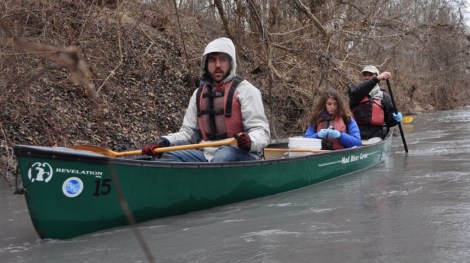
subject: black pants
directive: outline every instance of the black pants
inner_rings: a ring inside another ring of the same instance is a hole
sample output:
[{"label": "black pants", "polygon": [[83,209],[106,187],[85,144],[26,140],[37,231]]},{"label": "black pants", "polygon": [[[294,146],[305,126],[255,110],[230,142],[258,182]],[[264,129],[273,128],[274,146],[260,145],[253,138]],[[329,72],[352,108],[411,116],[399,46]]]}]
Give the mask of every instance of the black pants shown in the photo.
[{"label": "black pants", "polygon": [[386,135],[388,132],[388,128],[385,126],[380,126],[362,125],[358,125],[360,130],[361,138],[363,140],[367,140],[374,137],[379,137],[383,139]]}]

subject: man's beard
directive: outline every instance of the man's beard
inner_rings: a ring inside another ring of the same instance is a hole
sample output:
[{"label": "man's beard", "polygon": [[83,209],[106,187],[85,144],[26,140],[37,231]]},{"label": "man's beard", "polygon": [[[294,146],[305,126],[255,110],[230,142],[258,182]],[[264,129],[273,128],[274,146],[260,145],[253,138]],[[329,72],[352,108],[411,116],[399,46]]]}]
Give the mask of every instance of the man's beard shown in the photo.
[{"label": "man's beard", "polygon": [[228,72],[230,71],[226,72],[220,80],[216,80],[215,78],[215,74],[219,74],[224,72],[219,72],[215,73],[215,72],[210,74],[211,80],[214,82],[220,83],[221,82],[227,78],[229,76],[230,72]]}]

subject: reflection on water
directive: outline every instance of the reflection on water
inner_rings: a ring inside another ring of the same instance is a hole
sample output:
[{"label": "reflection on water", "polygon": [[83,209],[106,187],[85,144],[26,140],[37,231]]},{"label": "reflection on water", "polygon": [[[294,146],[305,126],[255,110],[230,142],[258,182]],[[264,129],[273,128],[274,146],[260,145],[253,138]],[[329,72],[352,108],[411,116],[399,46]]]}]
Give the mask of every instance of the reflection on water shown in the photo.
[{"label": "reflection on water", "polygon": [[[179,216],[149,221],[138,226],[157,262],[464,262],[470,258],[470,167],[468,146],[470,142],[470,109],[416,115],[412,123],[403,125],[409,152],[405,153],[399,134],[394,140],[394,146],[389,160],[373,168],[313,186],[277,195]],[[0,220],[0,262],[146,262],[146,258],[131,230],[125,227],[92,234],[68,240],[39,240],[32,227],[23,197],[10,195],[14,191],[2,181],[0,185]]]},{"label": "reflection on water", "polygon": [[[405,135],[408,134],[413,133],[414,131],[414,124],[412,123],[403,123],[402,126],[403,131]],[[406,137],[405,138],[406,140]]]}]

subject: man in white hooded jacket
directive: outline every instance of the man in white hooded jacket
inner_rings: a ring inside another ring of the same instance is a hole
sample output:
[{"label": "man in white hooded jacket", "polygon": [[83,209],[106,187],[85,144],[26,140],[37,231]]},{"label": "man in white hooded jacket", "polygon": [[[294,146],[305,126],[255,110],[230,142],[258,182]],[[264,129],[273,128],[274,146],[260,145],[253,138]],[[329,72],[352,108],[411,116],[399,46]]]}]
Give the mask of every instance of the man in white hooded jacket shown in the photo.
[{"label": "man in white hooded jacket", "polygon": [[[270,140],[270,134],[269,125],[265,113],[260,91],[246,80],[236,74],[236,59],[235,46],[229,38],[217,38],[207,45],[203,54],[201,66],[201,80],[200,87],[195,90],[191,98],[180,131],[163,136],[156,141],[143,147],[142,153],[164,161],[199,162],[225,162],[259,160],[262,149],[267,146]],[[162,154],[155,154],[155,148],[221,140],[232,137],[237,138],[237,146],[206,147],[200,150],[191,150],[173,151]]]}]

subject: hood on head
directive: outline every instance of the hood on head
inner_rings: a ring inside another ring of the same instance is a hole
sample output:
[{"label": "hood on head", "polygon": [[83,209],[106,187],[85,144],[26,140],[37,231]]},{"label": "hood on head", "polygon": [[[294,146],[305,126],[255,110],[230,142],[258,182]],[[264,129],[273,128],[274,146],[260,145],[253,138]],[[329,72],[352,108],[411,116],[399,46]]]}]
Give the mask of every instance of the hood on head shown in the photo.
[{"label": "hood on head", "polygon": [[201,62],[201,75],[203,78],[206,74],[206,70],[207,56],[210,53],[225,53],[231,57],[231,70],[228,78],[235,76],[237,63],[236,62],[236,54],[235,47],[231,39],[225,37],[221,37],[214,40],[209,43],[205,48]]}]

